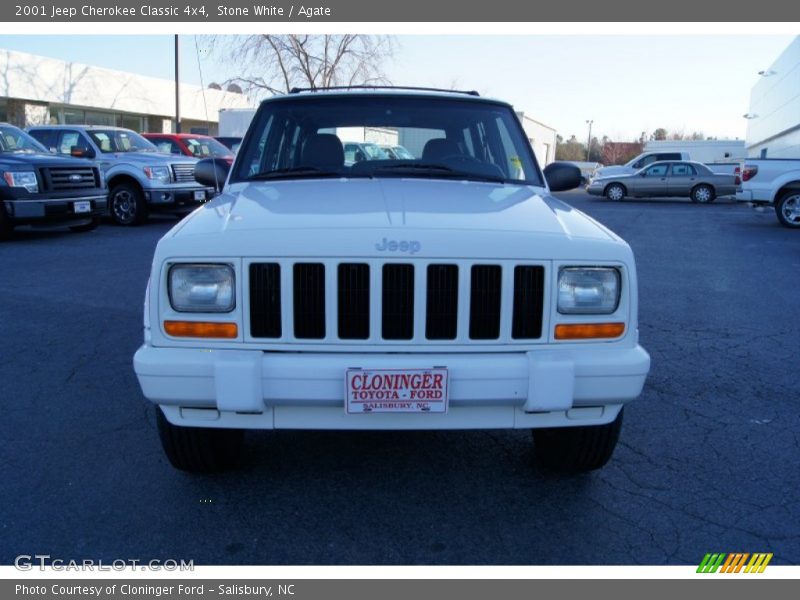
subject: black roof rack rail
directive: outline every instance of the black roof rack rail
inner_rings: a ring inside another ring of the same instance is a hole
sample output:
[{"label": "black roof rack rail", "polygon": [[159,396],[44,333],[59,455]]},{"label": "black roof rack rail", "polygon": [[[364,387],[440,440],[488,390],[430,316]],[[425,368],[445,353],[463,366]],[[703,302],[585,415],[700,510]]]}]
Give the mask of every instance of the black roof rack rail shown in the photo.
[{"label": "black roof rack rail", "polygon": [[419,91],[444,92],[469,95],[479,97],[480,95],[476,90],[462,90],[448,89],[429,87],[402,86],[382,85],[353,85],[351,86],[335,86],[315,88],[305,88],[295,87],[290,89],[289,94],[295,94],[305,92],[321,92],[333,90],[346,90],[379,89]]}]

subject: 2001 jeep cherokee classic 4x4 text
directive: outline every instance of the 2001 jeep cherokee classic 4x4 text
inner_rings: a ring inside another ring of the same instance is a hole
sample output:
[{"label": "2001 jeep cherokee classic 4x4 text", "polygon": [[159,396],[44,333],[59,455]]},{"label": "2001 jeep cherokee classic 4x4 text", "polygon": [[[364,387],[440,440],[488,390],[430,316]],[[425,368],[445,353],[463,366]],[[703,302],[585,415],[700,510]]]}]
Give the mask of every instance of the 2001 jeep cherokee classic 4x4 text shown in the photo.
[{"label": "2001 jeep cherokee classic 4x4 text", "polygon": [[[535,457],[544,466],[575,471],[602,467],[610,457],[619,435],[623,405],[640,394],[649,369],[650,357],[638,344],[636,272],[631,248],[611,231],[549,194],[579,185],[580,173],[575,166],[555,163],[542,172],[511,106],[469,93],[349,89],[291,93],[262,102],[229,174],[225,162],[208,158],[197,165],[196,178],[207,186],[225,180],[223,193],[179,223],[158,242],[145,301],[145,342],[135,355],[134,366],[144,395],[157,405],[159,431],[166,454],[175,467],[197,471],[224,469],[237,459],[244,429],[438,429],[525,428],[533,431]],[[345,167],[342,141],[356,129],[375,142],[403,144],[416,158],[366,160]]]}]

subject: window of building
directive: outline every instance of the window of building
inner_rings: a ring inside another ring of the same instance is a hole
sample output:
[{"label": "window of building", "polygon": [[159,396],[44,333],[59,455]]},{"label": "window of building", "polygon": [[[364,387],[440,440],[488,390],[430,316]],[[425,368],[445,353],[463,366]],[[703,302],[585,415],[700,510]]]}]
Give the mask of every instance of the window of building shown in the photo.
[{"label": "window of building", "polygon": [[8,122],[7,101],[5,98],[0,98],[0,122]]}]

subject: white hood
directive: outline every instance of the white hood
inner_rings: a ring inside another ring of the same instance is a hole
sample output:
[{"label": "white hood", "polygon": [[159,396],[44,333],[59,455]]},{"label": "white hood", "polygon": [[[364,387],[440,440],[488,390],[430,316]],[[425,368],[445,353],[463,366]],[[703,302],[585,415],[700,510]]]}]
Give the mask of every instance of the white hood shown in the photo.
[{"label": "white hood", "polygon": [[[383,256],[376,248],[383,240],[417,241],[420,249],[416,256],[510,257],[566,258],[592,247],[606,258],[621,258],[629,252],[626,244],[610,231],[582,213],[535,187],[446,180],[383,178],[379,179],[325,179],[233,184],[223,194],[188,216],[165,237],[160,246],[163,253],[202,255],[204,250],[214,255],[249,256]],[[569,242],[580,238],[584,243]]]}]

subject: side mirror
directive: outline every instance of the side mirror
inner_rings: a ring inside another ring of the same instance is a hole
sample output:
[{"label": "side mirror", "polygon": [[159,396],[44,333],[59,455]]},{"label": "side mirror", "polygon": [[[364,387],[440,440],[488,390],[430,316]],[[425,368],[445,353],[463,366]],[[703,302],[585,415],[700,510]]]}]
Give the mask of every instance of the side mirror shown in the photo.
[{"label": "side mirror", "polygon": [[200,160],[196,163],[194,172],[195,180],[203,186],[214,188],[217,192],[221,191],[228,176],[231,165],[226,160],[218,158],[208,158]]},{"label": "side mirror", "polygon": [[570,190],[580,186],[582,177],[580,169],[576,166],[570,163],[564,162],[555,162],[548,165],[544,168],[544,174],[550,190],[554,192]]},{"label": "side mirror", "polygon": [[90,148],[85,146],[75,145],[70,148],[70,156],[78,158],[95,158],[95,152]]}]

